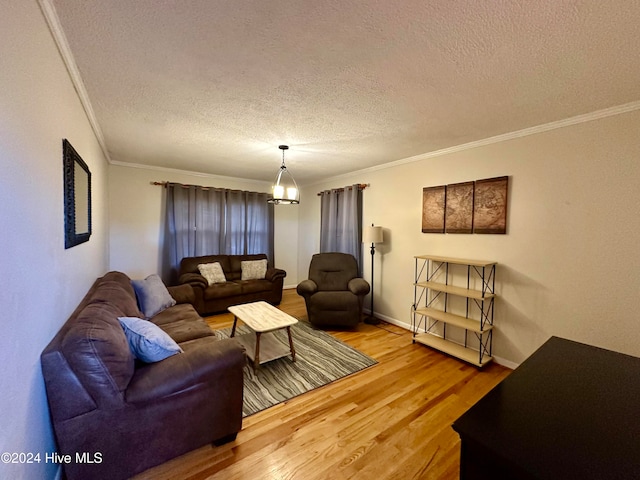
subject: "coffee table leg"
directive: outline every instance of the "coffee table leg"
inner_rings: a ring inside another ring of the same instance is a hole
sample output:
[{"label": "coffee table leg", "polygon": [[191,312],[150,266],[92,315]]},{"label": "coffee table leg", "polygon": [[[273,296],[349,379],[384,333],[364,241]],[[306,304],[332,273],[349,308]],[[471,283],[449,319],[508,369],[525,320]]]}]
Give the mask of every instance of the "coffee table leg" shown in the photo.
[{"label": "coffee table leg", "polygon": [[286,328],[288,335],[289,342],[291,354],[292,356],[292,361],[295,362],[296,360],[295,351],[292,338],[291,330],[289,326]]},{"label": "coffee table leg", "polygon": [[234,337],[235,336],[237,321],[238,320],[237,316],[234,316],[234,321],[230,337]]},{"label": "coffee table leg", "polygon": [[260,364],[259,358],[260,344],[261,333],[260,332],[256,332],[256,344],[254,362],[254,370],[256,370],[259,368]]}]

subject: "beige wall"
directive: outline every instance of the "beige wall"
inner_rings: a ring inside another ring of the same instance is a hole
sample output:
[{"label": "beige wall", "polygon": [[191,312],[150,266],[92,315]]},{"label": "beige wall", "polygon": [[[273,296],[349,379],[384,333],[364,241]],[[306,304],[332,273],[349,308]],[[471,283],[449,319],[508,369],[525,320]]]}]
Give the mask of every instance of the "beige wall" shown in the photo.
[{"label": "beige wall", "polygon": [[[299,206],[276,206],[276,264],[289,272],[284,285],[292,287],[306,277],[311,256],[319,247],[319,190],[362,182],[371,184],[364,192],[364,225],[372,223],[385,227],[385,244],[378,246],[376,257],[375,311],[390,322],[409,327],[413,292],[414,255],[427,253],[499,261],[495,318],[494,353],[498,361],[512,367],[522,362],[552,334],[640,356],[640,335],[633,312],[640,288],[640,256],[636,245],[640,236],[640,227],[637,218],[640,146],[637,131],[640,121],[640,112],[634,111],[432,158],[371,169],[302,188],[302,200]],[[167,180],[235,188],[259,189],[255,182],[219,179],[111,165],[110,170],[111,267],[139,277],[159,270],[162,189],[148,184],[153,180]],[[420,230],[422,187],[509,175],[510,181],[508,231],[506,235],[478,235],[422,234]],[[370,276],[370,258],[367,247],[364,251],[365,278]]]},{"label": "beige wall", "polygon": [[[110,248],[110,269],[124,271],[133,278],[143,278],[152,273],[160,273],[163,236],[164,202],[162,187],[151,185],[152,181],[166,181],[215,187],[266,192],[270,187],[270,183],[223,177],[200,175],[172,170],[136,167],[112,164],[109,169],[110,183],[110,225],[111,229]],[[275,265],[287,271],[285,286],[297,284],[295,255],[289,253],[297,249],[297,210],[295,206],[276,206],[275,211]]]},{"label": "beige wall", "polygon": [[[44,455],[55,451],[40,364],[40,354],[77,305],[96,278],[105,272],[108,264],[107,164],[36,1],[11,1],[0,3],[0,147],[0,218],[4,227],[0,238],[0,303],[2,307],[0,336],[0,452],[30,452],[41,454],[41,463],[24,464],[0,463],[0,478],[53,478],[59,465],[44,461]],[[89,242],[64,250],[62,141],[66,137],[88,165],[92,174],[93,233]]]},{"label": "beige wall", "polygon": [[[299,276],[303,279],[311,256],[318,249],[320,200],[315,195],[319,190],[361,182],[371,184],[364,192],[364,225],[372,223],[385,227],[385,244],[380,246],[376,255],[375,308],[385,318],[399,324],[409,324],[413,293],[414,255],[432,254],[497,261],[498,295],[495,313],[494,353],[500,362],[512,366],[519,364],[548,338],[555,335],[634,355],[640,356],[640,331],[636,304],[640,293],[640,223],[637,218],[640,201],[640,136],[640,110],[420,161],[365,171],[303,188],[305,202],[300,205]],[[421,196],[423,187],[494,177],[510,176],[510,196],[507,235],[421,234]],[[370,256],[365,249],[365,276],[369,278]]]}]

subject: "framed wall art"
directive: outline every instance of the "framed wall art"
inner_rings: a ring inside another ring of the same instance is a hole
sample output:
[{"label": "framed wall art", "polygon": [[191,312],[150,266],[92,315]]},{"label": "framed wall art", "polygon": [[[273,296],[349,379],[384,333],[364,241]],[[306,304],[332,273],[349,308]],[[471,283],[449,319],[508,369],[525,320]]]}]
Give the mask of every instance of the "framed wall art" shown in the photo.
[{"label": "framed wall art", "polygon": [[91,212],[91,173],[87,165],[68,141],[64,138],[63,146],[64,205],[65,250],[88,241],[92,233]]},{"label": "framed wall art", "polygon": [[508,188],[508,176],[504,176],[480,180],[475,181],[473,233],[482,234],[506,234],[507,210]]},{"label": "framed wall art", "polygon": [[472,233],[473,229],[474,197],[474,182],[462,182],[464,183],[451,184],[446,186],[445,215],[445,219],[446,233]]},{"label": "framed wall art", "polygon": [[445,212],[446,190],[446,186],[438,186],[436,187],[427,187],[423,188],[422,219],[422,233],[445,233]]}]

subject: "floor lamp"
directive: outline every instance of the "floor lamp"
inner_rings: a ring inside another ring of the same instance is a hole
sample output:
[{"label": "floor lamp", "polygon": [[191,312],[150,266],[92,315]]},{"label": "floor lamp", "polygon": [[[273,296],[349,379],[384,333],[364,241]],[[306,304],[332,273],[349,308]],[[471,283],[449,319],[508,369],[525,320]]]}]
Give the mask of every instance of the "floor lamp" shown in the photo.
[{"label": "floor lamp", "polygon": [[371,298],[370,313],[369,317],[365,319],[365,323],[372,324],[374,325],[379,323],[379,320],[375,318],[374,313],[374,264],[375,244],[383,242],[383,228],[380,226],[374,226],[373,224],[370,226],[366,226],[363,237],[363,243],[367,244],[371,243]]}]

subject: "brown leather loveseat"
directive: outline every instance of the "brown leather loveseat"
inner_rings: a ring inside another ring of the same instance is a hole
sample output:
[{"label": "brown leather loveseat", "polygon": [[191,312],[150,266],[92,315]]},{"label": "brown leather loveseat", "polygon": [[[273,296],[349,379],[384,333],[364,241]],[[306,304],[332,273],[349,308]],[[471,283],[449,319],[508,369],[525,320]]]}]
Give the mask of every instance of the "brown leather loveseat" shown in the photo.
[{"label": "brown leather loveseat", "polygon": [[51,418],[59,455],[69,455],[70,462],[63,465],[66,479],[125,479],[179,455],[212,442],[218,444],[234,439],[242,423],[244,349],[233,339],[219,340],[190,304],[194,299],[193,290],[188,286],[169,288],[169,293],[178,302],[149,319],[176,342],[183,351],[155,363],[144,363],[134,357],[118,317],[142,317],[130,279],[121,272],[110,272],[103,277],[97,279],[81,303],[42,353],[41,360]]},{"label": "brown leather loveseat", "polygon": [[[284,279],[286,275],[286,271],[276,268],[267,268],[263,277],[243,280],[243,262],[266,262],[268,257],[264,254],[254,254],[250,255],[213,255],[194,257],[185,257],[180,261],[178,284],[189,284],[194,288],[196,299],[194,305],[200,316],[224,311],[230,306],[258,301],[265,301],[273,305],[277,305],[281,302]],[[204,264],[212,264],[219,263],[225,276],[221,282],[211,284],[201,273],[198,266]]]}]

